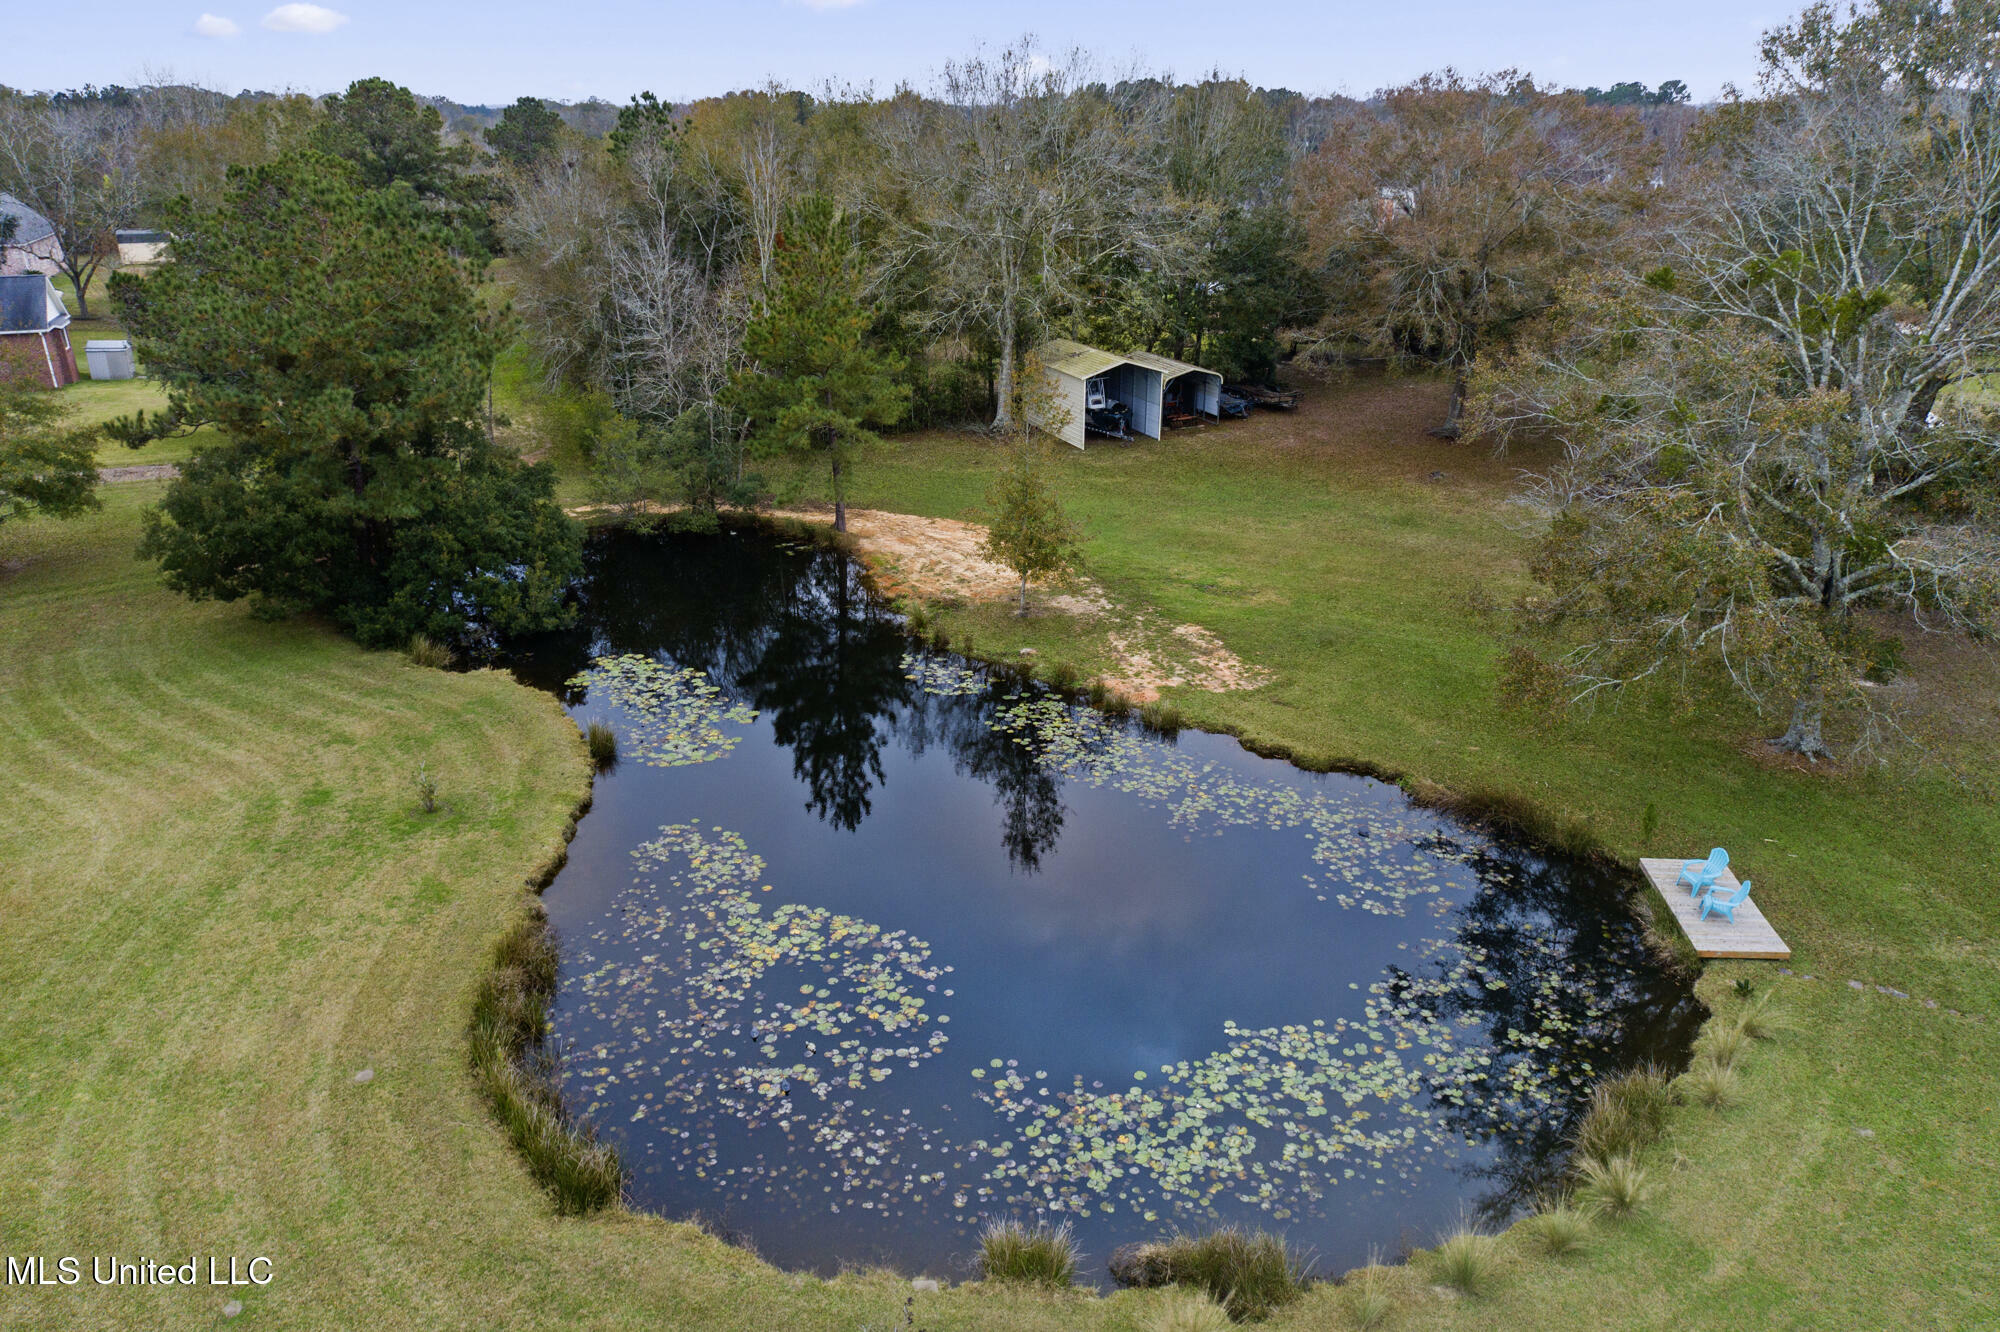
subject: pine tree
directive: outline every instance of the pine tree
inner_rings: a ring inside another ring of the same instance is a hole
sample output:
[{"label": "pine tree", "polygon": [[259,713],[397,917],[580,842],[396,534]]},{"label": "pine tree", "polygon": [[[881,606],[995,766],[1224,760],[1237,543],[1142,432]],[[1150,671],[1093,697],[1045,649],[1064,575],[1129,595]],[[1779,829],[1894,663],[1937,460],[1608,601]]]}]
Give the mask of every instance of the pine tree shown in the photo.
[{"label": "pine tree", "polygon": [[763,452],[805,452],[823,455],[830,465],[836,530],[846,531],[845,485],[857,449],[881,441],[876,429],[899,422],[909,406],[910,390],[900,381],[902,358],[870,346],[866,335],[875,315],[864,295],[860,264],[838,208],[817,195],[791,208],[778,241],[764,307],[745,329],[744,349],[751,366],[732,385],[732,400],[752,421],[751,445]]},{"label": "pine tree", "polygon": [[149,518],[141,554],[160,560],[168,585],[195,598],[251,599],[267,613],[324,613],[367,643],[396,644],[419,632],[445,639],[476,625],[507,631],[547,628],[564,617],[564,587],[581,568],[580,533],[553,502],[553,470],[524,464],[489,439],[481,419],[485,387],[500,335],[476,298],[470,266],[452,255],[443,227],[402,190],[366,189],[348,164],[317,153],[233,172],[227,192],[215,208],[176,210],[176,260],[148,278],[115,277],[111,286],[144,361],[169,390],[169,408],[152,422],[123,422],[115,435],[134,445],[161,431],[215,425],[222,439],[198,448]]},{"label": "pine tree", "polygon": [[98,506],[95,449],[99,431],[88,428],[69,428],[64,424],[70,406],[61,396],[40,390],[12,387],[0,380],[0,522],[37,513],[58,518],[73,517]]}]

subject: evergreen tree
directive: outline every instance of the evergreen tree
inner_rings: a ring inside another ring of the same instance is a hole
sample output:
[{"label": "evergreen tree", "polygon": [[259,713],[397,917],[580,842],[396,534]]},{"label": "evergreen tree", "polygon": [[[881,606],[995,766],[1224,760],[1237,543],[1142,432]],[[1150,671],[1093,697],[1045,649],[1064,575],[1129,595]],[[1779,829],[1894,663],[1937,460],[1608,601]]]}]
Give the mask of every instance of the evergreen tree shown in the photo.
[{"label": "evergreen tree", "polygon": [[486,135],[487,142],[504,162],[524,169],[533,166],[555,147],[563,128],[561,117],[540,98],[522,97],[503,111],[500,121]]},{"label": "evergreen tree", "polygon": [[846,531],[845,481],[857,448],[880,441],[876,429],[899,421],[909,406],[909,388],[899,381],[902,359],[870,346],[865,336],[876,314],[864,297],[861,265],[837,207],[817,195],[792,208],[776,245],[772,280],[762,310],[745,329],[744,348],[751,365],[732,385],[732,400],[752,421],[752,445],[766,452],[811,452],[825,457],[830,465],[837,531]]},{"label": "evergreen tree", "polygon": [[252,597],[266,613],[323,612],[367,643],[395,644],[418,632],[446,638],[480,625],[506,632],[547,627],[563,618],[563,590],[580,567],[580,533],[553,502],[553,470],[525,464],[490,441],[481,425],[483,391],[500,337],[478,302],[468,265],[453,255],[435,221],[403,192],[365,189],[352,167],[320,154],[303,154],[232,174],[227,193],[212,210],[182,205],[173,220],[177,259],[146,280],[117,275],[112,287],[143,358],[169,389],[170,406],[159,421],[123,423],[118,436],[134,444],[163,429],[217,425],[224,441],[198,449],[149,518],[141,554],[160,561],[169,585],[198,599]]},{"label": "evergreen tree", "polygon": [[98,479],[95,460],[96,429],[64,429],[68,405],[60,396],[39,390],[0,386],[0,522],[37,513],[65,519],[100,505],[95,490]]},{"label": "evergreen tree", "polygon": [[313,131],[312,146],[354,164],[364,187],[383,189],[406,186],[426,206],[465,230],[460,243],[492,252],[495,248],[490,208],[496,197],[492,180],[469,174],[473,154],[467,145],[444,143],[442,114],[435,107],[418,101],[411,91],[382,78],[357,79],[345,92],[324,98],[323,117]]}]

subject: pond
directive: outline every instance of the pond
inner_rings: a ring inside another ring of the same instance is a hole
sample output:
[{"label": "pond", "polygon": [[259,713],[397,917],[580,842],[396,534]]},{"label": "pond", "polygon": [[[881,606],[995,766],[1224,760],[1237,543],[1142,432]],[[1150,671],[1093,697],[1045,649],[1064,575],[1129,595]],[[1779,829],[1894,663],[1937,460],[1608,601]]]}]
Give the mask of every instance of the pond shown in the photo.
[{"label": "pond", "polygon": [[607,532],[591,539],[577,628],[512,646],[514,670],[617,733],[620,749],[545,900],[564,952],[554,1031],[567,1099],[621,1150],[634,1204],[673,1217],[700,1215],[787,1269],[883,1263],[905,1272],[966,1279],[986,1219],[1043,1217],[1073,1223],[1092,1279],[1115,1244],[1233,1221],[1278,1231],[1332,1272],[1434,1238],[1464,1216],[1504,1220],[1553,1182],[1582,1097],[1598,1078],[1647,1060],[1680,1065],[1702,1013],[1688,986],[1646,952],[1621,872],[1551,857],[1411,804],[1397,787],[1361,776],[1312,774],[1206,733],[1161,734],[915,641],[844,553],[746,527],[708,536]]}]

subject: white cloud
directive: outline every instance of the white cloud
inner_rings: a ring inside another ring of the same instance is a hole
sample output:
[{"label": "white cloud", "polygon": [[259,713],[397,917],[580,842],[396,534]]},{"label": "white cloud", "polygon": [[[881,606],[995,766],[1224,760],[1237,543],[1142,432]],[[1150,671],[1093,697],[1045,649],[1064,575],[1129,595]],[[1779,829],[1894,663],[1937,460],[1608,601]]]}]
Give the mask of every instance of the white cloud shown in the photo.
[{"label": "white cloud", "polygon": [[240,26],[231,19],[205,12],[200,15],[193,26],[193,32],[198,36],[218,39],[234,37],[240,33]]},{"label": "white cloud", "polygon": [[274,31],[325,35],[346,24],[350,20],[346,14],[311,3],[286,3],[271,10],[261,22],[264,28]]}]

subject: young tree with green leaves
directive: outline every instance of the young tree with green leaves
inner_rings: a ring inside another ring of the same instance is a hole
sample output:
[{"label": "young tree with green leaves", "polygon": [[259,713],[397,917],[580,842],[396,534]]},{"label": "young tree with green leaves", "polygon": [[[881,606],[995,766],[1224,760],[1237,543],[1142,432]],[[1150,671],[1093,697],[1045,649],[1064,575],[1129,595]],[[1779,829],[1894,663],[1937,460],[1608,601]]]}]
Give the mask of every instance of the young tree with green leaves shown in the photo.
[{"label": "young tree with green leaves", "polygon": [[1017,616],[1027,615],[1030,579],[1065,575],[1080,562],[1080,531],[1065,512],[1050,482],[1043,442],[1029,419],[1041,419],[1050,431],[1061,431],[1066,413],[1047,388],[1041,364],[1032,352],[1023,359],[1011,416],[1019,425],[1014,455],[989,492],[987,502],[992,515],[982,553],[1016,572],[1020,578]]},{"label": "young tree with green leaves", "polygon": [[99,431],[88,428],[64,428],[70,405],[58,395],[41,390],[0,386],[0,523],[38,513],[48,517],[67,518],[98,507],[95,449]]},{"label": "young tree with green leaves", "polygon": [[399,191],[365,189],[353,167],[321,154],[303,154],[235,173],[216,207],[175,210],[176,260],[149,278],[114,277],[113,291],[143,358],[171,395],[164,421],[125,424],[119,436],[134,444],[163,428],[213,423],[223,440],[198,449],[148,518],[141,554],[160,561],[169,586],[197,598],[250,599],[268,613],[321,612],[369,644],[396,644],[419,632],[445,639],[482,626],[505,632],[548,628],[565,618],[564,589],[581,567],[580,533],[553,501],[554,473],[547,465],[528,466],[490,441],[483,426],[483,394],[501,333],[476,296],[473,267],[453,253],[436,219]]},{"label": "young tree with green leaves", "polygon": [[773,255],[773,277],[761,309],[744,330],[744,353],[749,365],[732,384],[731,402],[752,422],[752,446],[768,452],[806,452],[824,457],[830,465],[837,531],[846,531],[845,483],[857,449],[880,441],[877,430],[900,420],[908,408],[910,391],[900,380],[902,359],[869,345],[867,335],[876,313],[864,295],[865,276],[842,212],[824,196],[813,196],[790,209]]}]

